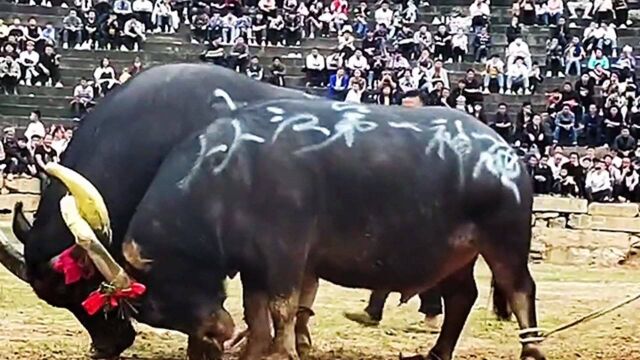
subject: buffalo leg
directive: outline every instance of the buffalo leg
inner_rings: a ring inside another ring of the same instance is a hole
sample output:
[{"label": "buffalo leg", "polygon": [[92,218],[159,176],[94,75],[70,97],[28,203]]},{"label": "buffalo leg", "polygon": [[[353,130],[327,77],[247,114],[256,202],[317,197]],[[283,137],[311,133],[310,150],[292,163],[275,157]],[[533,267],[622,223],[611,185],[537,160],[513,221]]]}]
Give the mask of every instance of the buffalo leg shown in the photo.
[{"label": "buffalo leg", "polygon": [[188,337],[187,358],[190,360],[216,360],[221,358],[222,352],[218,346],[214,342],[209,339],[202,337],[193,335]]},{"label": "buffalo leg", "polygon": [[271,329],[268,305],[268,296],[266,292],[259,291],[249,288],[245,285],[243,289],[243,296],[244,314],[245,320],[248,326],[248,338],[246,346],[240,358],[244,360],[260,359],[267,354],[271,341]]},{"label": "buffalo leg", "polygon": [[296,317],[295,333],[296,335],[296,350],[301,358],[306,358],[312,347],[312,342],[308,324],[310,317],[314,315],[312,308],[314,303],[318,288],[318,278],[312,275],[306,275],[303,282],[300,294],[298,310]]},{"label": "buffalo leg", "polygon": [[295,360],[299,359],[296,350],[296,338],[295,329],[296,315],[298,308],[299,292],[295,290],[288,296],[275,296],[270,299],[269,304],[269,308],[274,325],[275,335],[269,360]]},{"label": "buffalo leg", "polygon": [[[533,339],[539,335],[536,331],[530,330],[537,327],[537,321],[535,307],[535,295],[536,291],[534,282],[528,267],[528,245],[521,254],[504,253],[496,249],[490,250],[482,253],[493,273],[496,283],[496,288],[501,289],[500,293],[507,297],[507,300],[518,321],[520,329],[529,331],[525,338]],[[523,342],[523,346],[521,355],[521,359],[543,360],[546,358],[534,342]]]},{"label": "buffalo leg", "polygon": [[477,298],[478,293],[475,280],[473,274],[475,259],[464,267],[445,279],[439,284],[439,288],[442,292],[444,300],[444,320],[441,332],[435,345],[430,352],[428,359],[437,360],[451,360],[455,346],[458,340],[468,316]]},{"label": "buffalo leg", "polygon": [[224,342],[232,336],[235,326],[231,316],[225,309],[219,309],[203,319],[195,332],[190,335],[188,339],[188,345],[187,352],[189,360],[213,360],[220,359],[222,355]]}]

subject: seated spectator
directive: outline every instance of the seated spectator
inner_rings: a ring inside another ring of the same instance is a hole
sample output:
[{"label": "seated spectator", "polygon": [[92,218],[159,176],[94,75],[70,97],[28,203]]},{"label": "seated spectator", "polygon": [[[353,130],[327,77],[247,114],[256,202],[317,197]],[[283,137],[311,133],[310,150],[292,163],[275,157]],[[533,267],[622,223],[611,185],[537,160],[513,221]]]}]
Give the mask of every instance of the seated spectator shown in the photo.
[{"label": "seated spectator", "polygon": [[630,45],[625,45],[622,50],[621,54],[615,62],[611,67],[617,71],[619,75],[621,81],[627,81],[628,78],[633,77],[632,75],[635,70],[636,66],[636,59],[632,53],[633,49]]},{"label": "seated spectator", "polygon": [[283,46],[283,31],[285,24],[284,20],[281,14],[277,14],[276,17],[269,19],[269,24],[267,30],[267,41],[269,45],[274,46]]},{"label": "seated spectator", "polygon": [[385,25],[386,28],[390,28],[393,19],[394,13],[389,7],[389,3],[385,2],[383,2],[380,8],[375,11],[374,15],[376,23]]},{"label": "seated spectator", "polygon": [[154,20],[155,28],[155,32],[160,32],[165,34],[169,34],[174,32],[173,28],[174,26],[173,21],[172,10],[170,0],[158,0],[155,4],[152,16]]},{"label": "seated spectator", "polygon": [[406,59],[411,60],[415,58],[416,52],[416,44],[414,40],[414,35],[413,31],[409,28],[407,24],[404,24],[400,30],[394,36],[395,40],[395,44],[397,48],[402,54]]},{"label": "seated spectator", "polygon": [[8,33],[8,42],[12,42],[15,48],[19,51],[25,48],[26,38],[26,32],[22,24],[20,19],[16,17],[13,22],[8,28],[9,32]]},{"label": "seated spectator", "polygon": [[579,76],[581,75],[581,62],[585,57],[585,52],[580,43],[579,38],[573,37],[570,43],[564,53],[565,59],[565,75],[571,75],[571,69],[574,68],[576,69],[575,73]]},{"label": "seated spectator", "polygon": [[477,103],[473,105],[473,110],[471,113],[472,116],[480,121],[485,124],[489,124],[488,123],[484,110],[483,106],[481,103]]},{"label": "seated spectator", "polygon": [[384,105],[388,106],[393,105],[397,105],[398,101],[395,93],[393,87],[387,84],[384,84],[381,88],[380,92],[377,99],[376,103],[380,105]]},{"label": "seated spectator", "polygon": [[579,153],[575,152],[570,152],[568,161],[562,164],[562,169],[567,170],[568,175],[572,177],[578,186],[579,188],[579,193],[581,196],[584,192],[584,186],[585,182],[586,170],[580,163]]},{"label": "seated spectator", "polygon": [[243,14],[237,17],[235,24],[235,31],[236,37],[243,37],[246,43],[249,38],[249,34],[251,30],[251,18],[248,14]]},{"label": "seated spectator", "polygon": [[472,67],[466,71],[466,77],[462,80],[465,84],[464,90],[462,94],[465,98],[467,104],[473,104],[477,102],[482,102],[483,99],[481,87],[481,83],[477,80],[475,71]]},{"label": "seated spectator", "polygon": [[482,62],[486,62],[489,52],[491,45],[491,36],[488,32],[486,27],[483,27],[478,35],[475,36],[473,41],[474,61],[477,63]]},{"label": "seated spectator", "polygon": [[622,29],[624,29],[631,25],[631,21],[628,19],[629,11],[629,7],[626,0],[613,0],[613,5],[615,13],[615,25]]},{"label": "seated spectator", "polygon": [[513,131],[513,124],[507,111],[507,105],[504,103],[500,103],[498,106],[498,111],[495,116],[494,122],[489,126],[494,129],[505,141],[510,142],[511,140],[511,135]]},{"label": "seated spectator", "polygon": [[124,23],[124,27],[122,41],[121,50],[127,51],[129,50],[138,51],[142,46],[143,41],[145,41],[146,37],[144,29],[144,25],[135,17],[132,17]]},{"label": "seated spectator", "polygon": [[259,62],[259,58],[256,56],[252,56],[249,65],[246,70],[247,76],[257,81],[262,81],[264,77],[264,70],[262,66]]},{"label": "seated spectator", "polygon": [[[222,44],[233,44],[237,37],[236,30],[236,26],[237,18],[232,12],[228,12],[226,15],[221,17],[222,23]],[[283,29],[281,27],[279,30]]]},{"label": "seated spectator", "polygon": [[86,113],[88,109],[94,105],[94,91],[92,86],[88,83],[87,79],[83,77],[78,85],[74,88],[73,97],[70,103],[72,109],[77,117],[81,117]]},{"label": "seated spectator", "polygon": [[[532,121],[524,125],[524,136],[525,134],[524,142],[530,147],[537,149],[540,154],[544,154],[545,150],[548,145],[548,141],[545,135],[544,130],[542,126],[542,118],[538,113],[532,116]],[[551,186],[550,182],[548,186]]]},{"label": "seated spectator", "polygon": [[7,168],[8,178],[12,177],[12,175],[17,175],[24,174],[30,176],[36,176],[37,171],[33,157],[28,144],[27,137],[17,137],[15,147],[7,146],[7,143],[2,143],[5,147],[7,155],[11,158]]},{"label": "seated spectator", "polygon": [[589,76],[593,79],[596,86],[600,86],[604,84],[604,83],[608,81],[611,74],[608,70],[603,69],[602,64],[598,63],[593,70],[589,71]]},{"label": "seated spectator", "polygon": [[559,144],[557,143],[566,144],[577,145],[577,138],[575,126],[575,116],[571,109],[570,105],[566,104],[562,106],[562,111],[557,114],[555,123],[556,127],[554,133],[554,144]]},{"label": "seated spectator", "polygon": [[537,24],[542,26],[546,26],[549,25],[549,8],[547,2],[548,1],[540,0],[536,0],[535,3],[535,12],[537,20]]},{"label": "seated spectator", "polygon": [[511,43],[510,43],[506,50],[507,62],[507,68],[516,62],[516,59],[521,58],[524,62],[527,68],[531,68],[531,55],[528,44],[521,38],[523,37],[518,37]]},{"label": "seated spectator", "polygon": [[529,86],[530,86],[529,79],[529,70],[525,64],[523,58],[517,58],[514,64],[508,65],[507,72],[507,81],[506,88],[507,86],[506,94],[509,95],[513,94],[512,89],[516,86],[520,88],[518,91],[526,95],[530,95],[531,93]]},{"label": "seated spectator", "polygon": [[433,52],[434,47],[433,38],[432,34],[428,30],[427,25],[422,25],[417,32],[414,33],[414,43],[416,44],[418,52],[423,53],[426,49],[429,53]]},{"label": "seated spectator", "polygon": [[144,70],[144,66],[140,58],[141,57],[136,56],[132,62],[132,64],[129,68],[129,72],[132,76],[136,76]]},{"label": "seated spectator", "polygon": [[504,63],[496,53],[485,63],[484,80],[484,94],[490,94],[490,84],[494,79],[497,83],[498,87],[498,91],[500,94],[504,94]]},{"label": "seated spectator", "polygon": [[269,69],[271,74],[270,83],[277,86],[284,87],[286,86],[285,79],[286,72],[286,68],[284,64],[282,64],[280,57],[274,57]]},{"label": "seated spectator", "polygon": [[102,23],[100,30],[99,43],[98,47],[104,49],[110,50],[119,48],[121,44],[121,39],[122,27],[115,14],[110,14],[105,22]]},{"label": "seated spectator", "polygon": [[68,14],[63,20],[63,31],[62,29],[63,48],[68,50],[70,42],[73,48],[79,49],[83,41],[83,37],[82,39],[84,29],[82,20],[78,15],[76,9],[71,9]]},{"label": "seated spectator", "polygon": [[143,24],[146,33],[152,32],[154,28],[152,19],[152,15],[154,8],[154,3],[150,0],[134,0],[132,4],[132,10],[134,14],[138,17]]},{"label": "seated spectator", "polygon": [[19,63],[10,56],[5,57],[0,59],[0,85],[5,95],[18,95],[17,88],[18,83],[21,76],[21,69]]},{"label": "seated spectator", "polygon": [[[34,135],[41,139],[43,138],[46,132],[45,127],[41,119],[41,113],[39,110],[35,110],[30,113],[29,118],[30,121],[23,135],[29,139],[33,139]],[[29,142],[29,146],[35,148],[35,147],[31,140]]]},{"label": "seated spectator", "polygon": [[116,83],[118,85],[124,84],[125,82],[129,81],[132,77],[132,76],[129,72],[129,68],[124,67]]},{"label": "seated spectator", "polygon": [[216,65],[222,66],[226,66],[226,55],[225,50],[223,46],[219,37],[217,37],[212,39],[211,43],[207,46],[206,50],[200,55],[200,59],[206,62],[210,62]]},{"label": "seated spectator", "polygon": [[549,17],[549,24],[552,25],[558,25],[559,21],[563,14],[563,11],[564,5],[562,0],[548,0],[547,4]]},{"label": "seated spectator", "polygon": [[559,176],[556,180],[553,187],[553,193],[566,197],[579,197],[580,191],[578,185],[572,176],[569,176],[567,169],[562,168],[564,169],[560,169]]},{"label": "seated spectator", "polygon": [[113,13],[116,14],[119,22],[124,23],[130,16],[133,12],[132,9],[132,5],[130,0],[114,0],[113,5]]},{"label": "seated spectator", "polygon": [[548,159],[547,155],[543,155],[540,160],[540,162],[535,155],[530,157],[529,165],[528,169],[529,169],[533,182],[533,188],[534,194],[550,194],[552,190],[554,180],[552,172],[547,163]]},{"label": "seated spectator", "polygon": [[30,41],[34,43],[36,51],[40,53],[42,52],[45,44],[42,35],[42,29],[38,26],[37,21],[34,17],[31,17],[28,22],[27,26],[23,28],[25,36],[26,41]]},{"label": "seated spectator", "polygon": [[520,14],[519,19],[522,24],[529,26],[535,25],[536,17],[535,8],[535,4],[533,0],[519,0],[519,8]]},{"label": "seated spectator", "polygon": [[323,86],[326,81],[325,68],[325,58],[319,52],[317,48],[313,48],[310,54],[306,58],[305,66],[304,71],[306,72],[307,82],[306,86],[311,86],[316,87]]},{"label": "seated spectator", "polygon": [[451,44],[452,38],[451,34],[447,30],[446,25],[440,24],[437,31],[433,36],[434,42],[434,58],[439,59],[445,62],[452,62],[452,46]]},{"label": "seated spectator", "polygon": [[40,56],[34,49],[34,43],[30,41],[31,42],[27,42],[26,50],[21,52],[18,59],[18,62],[21,68],[21,73],[22,77],[20,81],[20,85],[24,85],[31,86],[38,74],[36,67],[40,61]]},{"label": "seated spectator", "polygon": [[55,47],[59,46],[58,43],[58,39],[57,30],[53,25],[51,22],[47,22],[41,34],[43,42],[47,44],[51,45]]},{"label": "seated spectator", "polygon": [[614,15],[613,8],[613,4],[612,0],[594,0],[593,12],[595,13],[595,17],[596,21],[601,22],[608,22],[612,20]]},{"label": "seated spectator", "polygon": [[444,87],[448,88],[450,87],[449,78],[447,70],[443,68],[443,60],[438,59],[434,62],[434,66],[428,70],[427,75],[430,84],[429,87],[430,92],[437,81],[441,82]]},{"label": "seated spectator", "polygon": [[85,17],[85,36],[82,38],[85,39],[83,46],[82,44],[80,48],[87,50],[96,50],[101,43],[104,43],[104,41],[101,37],[100,25],[97,18],[95,11],[91,10]]},{"label": "seated spectator", "polygon": [[349,89],[353,83],[357,83],[360,85],[358,89],[365,90],[367,89],[367,81],[364,77],[362,72],[361,71],[356,69],[357,70],[354,70],[349,78]]},{"label": "seated spectator", "polygon": [[570,13],[570,19],[577,19],[578,17],[576,10],[582,10],[582,19],[591,19],[591,10],[593,6],[593,1],[589,0],[569,0],[566,5]]},{"label": "seated spectator", "polygon": [[115,87],[117,83],[115,70],[113,68],[110,64],[110,60],[108,58],[104,58],[94,72],[94,80],[97,91],[100,96],[104,96]]},{"label": "seated spectator", "polygon": [[583,119],[583,123],[585,130],[585,134],[587,145],[595,147],[602,145],[602,132],[603,120],[599,113],[598,109],[596,104],[591,103],[588,108],[588,112],[584,115]]},{"label": "seated spectator", "polygon": [[617,195],[618,200],[622,202],[638,202],[639,198],[638,193],[640,180],[640,176],[631,161],[630,157],[623,157],[621,161],[621,176],[619,181],[614,188],[614,191]]},{"label": "seated spectator", "polygon": [[361,87],[361,84],[357,82],[351,82],[344,101],[346,102],[357,103],[361,103],[362,99],[365,89]]},{"label": "seated spectator", "polygon": [[36,86],[44,85],[49,86],[62,87],[60,72],[60,55],[55,53],[55,51],[52,46],[48,45],[44,47],[44,53],[40,56],[38,64],[36,68],[37,75],[34,79]]},{"label": "seated spectator", "polygon": [[614,141],[619,134],[620,134],[623,123],[623,118],[619,108],[616,106],[611,106],[605,114],[604,121],[605,130],[604,128],[606,145],[613,146]]},{"label": "seated spectator", "polygon": [[366,73],[369,69],[369,64],[367,58],[363,54],[361,49],[356,49],[354,55],[349,58],[346,62],[345,66],[349,71],[360,70]]},{"label": "seated spectator", "polygon": [[595,161],[595,168],[587,174],[585,184],[586,195],[588,200],[592,202],[607,202],[611,200],[612,192],[613,189],[609,172],[606,170],[605,165],[601,160],[597,159]]},{"label": "seated spectator", "polygon": [[532,67],[529,73],[529,90],[533,93],[531,94],[536,93],[538,86],[542,83],[544,79],[542,75],[542,72],[539,65],[536,60],[532,63]]},{"label": "seated spectator", "polygon": [[[255,18],[251,26],[251,31],[252,37],[249,44],[256,45],[265,46],[266,42],[267,20],[265,20],[263,14],[259,12],[255,16]],[[308,38],[312,39],[314,35],[310,33]]]},{"label": "seated spectator", "polygon": [[507,44],[510,44],[515,41],[515,39],[522,36],[522,26],[520,22],[519,21],[518,17],[514,16],[509,26],[508,26],[506,30]]},{"label": "seated spectator", "polygon": [[[468,36],[465,34],[463,29],[458,29],[458,32],[453,36],[451,41],[453,61],[456,62],[464,62],[464,57],[468,52]],[[476,36],[477,39],[480,36]]]},{"label": "seated spectator", "polygon": [[546,77],[564,77],[564,60],[563,49],[558,42],[557,38],[553,38],[548,40],[546,50],[546,62],[547,70]]},{"label": "seated spectator", "polygon": [[629,128],[623,127],[620,133],[614,140],[612,148],[617,154],[620,158],[633,156],[637,147],[637,143],[636,139],[631,136]]},{"label": "seated spectator", "polygon": [[241,73],[244,73],[250,56],[249,50],[249,46],[245,42],[243,37],[237,37],[234,44],[231,48],[229,55],[227,58],[229,68]]},{"label": "seated spectator", "polygon": [[418,88],[417,82],[413,78],[411,72],[407,71],[405,71],[403,75],[403,77],[398,80],[398,86],[400,90],[402,93],[406,93],[412,91],[417,90]]},{"label": "seated spectator", "polygon": [[469,14],[471,18],[471,25],[474,32],[477,32],[478,29],[484,28],[488,25],[490,16],[490,2],[487,0],[474,0],[469,7]]},{"label": "seated spectator", "polygon": [[349,82],[349,77],[345,72],[344,68],[339,68],[335,74],[331,76],[329,80],[328,93],[329,98],[334,100],[343,101],[346,96],[348,90]]}]

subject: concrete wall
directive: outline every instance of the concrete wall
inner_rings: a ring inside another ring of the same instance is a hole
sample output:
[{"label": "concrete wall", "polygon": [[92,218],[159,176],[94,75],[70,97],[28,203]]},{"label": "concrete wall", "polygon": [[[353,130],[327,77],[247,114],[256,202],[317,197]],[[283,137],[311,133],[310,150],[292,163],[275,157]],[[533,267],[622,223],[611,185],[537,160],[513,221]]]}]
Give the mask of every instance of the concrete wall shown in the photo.
[{"label": "concrete wall", "polygon": [[532,252],[532,259],[553,263],[566,264],[597,265],[611,266],[623,263],[629,260],[629,255],[640,249],[640,213],[639,204],[612,204],[594,203],[588,204],[586,200],[582,199],[551,197],[535,197],[533,206],[534,216],[532,223],[533,227]]},{"label": "concrete wall", "polygon": [[27,217],[31,220],[37,208],[39,201],[39,190],[40,184],[38,179],[30,178],[17,177],[11,180],[6,179],[2,181],[0,176],[0,221],[4,222],[11,221],[13,214],[13,208],[16,202],[21,201],[23,204],[23,209]]}]

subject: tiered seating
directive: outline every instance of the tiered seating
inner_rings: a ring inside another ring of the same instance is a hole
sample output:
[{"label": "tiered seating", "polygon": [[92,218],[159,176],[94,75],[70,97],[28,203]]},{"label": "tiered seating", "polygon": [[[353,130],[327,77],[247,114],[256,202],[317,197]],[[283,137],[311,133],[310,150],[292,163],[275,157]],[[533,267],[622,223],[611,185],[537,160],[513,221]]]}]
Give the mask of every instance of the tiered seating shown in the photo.
[{"label": "tiered seating", "polygon": [[[40,108],[47,122],[69,122],[72,117],[69,104],[74,87],[82,76],[91,78],[94,69],[102,58],[109,57],[117,71],[129,65],[135,56],[139,56],[147,68],[159,64],[183,61],[199,61],[198,56],[202,50],[202,46],[190,44],[188,28],[184,25],[179,32],[173,35],[152,35],[145,43],[141,52],[66,50],[59,50],[62,57],[61,68],[63,88],[54,88],[20,87],[20,96],[8,96],[0,95],[0,121],[3,126],[9,124],[23,126],[30,111],[35,108]],[[328,39],[304,39],[301,47],[292,48],[280,47],[251,47],[251,54],[259,56],[264,65],[270,64],[272,56],[281,56],[287,68],[287,86],[304,88],[305,81],[302,71],[305,56],[312,47],[318,47],[323,54],[328,54],[337,43],[335,38]],[[576,79],[546,78],[539,95],[527,96],[485,95],[485,113],[490,116],[496,111],[498,103],[504,102],[508,104],[513,119],[524,101],[531,101],[536,112],[545,108],[545,99],[541,93],[560,86],[564,81]],[[510,10],[511,0],[492,0],[491,32],[493,39],[491,52],[503,55],[506,45],[505,31],[511,19]],[[19,6],[3,2],[0,6],[0,18],[8,19],[17,16],[25,20],[31,16],[36,16],[41,24],[49,21],[59,25],[67,10],[63,9]],[[435,32],[434,18],[450,12],[453,7],[468,7],[470,0],[437,0],[432,2],[432,6],[421,11],[418,23],[426,23]],[[545,42],[550,30],[546,27],[533,26],[524,30],[523,35],[530,47],[534,61],[544,64]],[[480,64],[473,64],[472,55],[468,55],[463,64],[446,64],[452,88],[468,68],[474,68],[480,72],[485,68]],[[640,26],[618,30],[618,46],[636,43],[633,39],[640,35]],[[571,29],[574,35],[581,36],[588,23],[584,20],[575,20],[578,26]],[[322,89],[308,89],[308,91],[322,94]],[[292,53],[299,57],[286,57]]]}]

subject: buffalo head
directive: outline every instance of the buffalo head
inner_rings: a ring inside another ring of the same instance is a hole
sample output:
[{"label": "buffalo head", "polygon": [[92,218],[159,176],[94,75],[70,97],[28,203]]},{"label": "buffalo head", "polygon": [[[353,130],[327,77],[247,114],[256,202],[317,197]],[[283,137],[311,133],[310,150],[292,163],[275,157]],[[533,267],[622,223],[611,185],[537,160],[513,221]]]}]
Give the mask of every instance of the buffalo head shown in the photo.
[{"label": "buffalo head", "polygon": [[[129,320],[119,314],[117,309],[105,314],[89,315],[81,303],[105,281],[120,287],[127,287],[130,283],[129,277],[110,255],[106,248],[111,243],[111,231],[107,209],[102,197],[96,188],[86,179],[74,171],[57,164],[48,164],[46,170],[54,179],[52,184],[43,195],[34,224],[30,224],[22,212],[22,204],[16,204],[12,228],[16,236],[24,245],[24,253],[0,233],[0,262],[17,277],[30,284],[39,297],[54,306],[69,309],[91,335],[93,351],[92,358],[110,358],[118,355],[132,344],[135,338],[135,332]],[[75,245],[68,253],[69,256],[83,266],[82,278],[69,282],[64,273],[54,267],[60,254]]]}]

